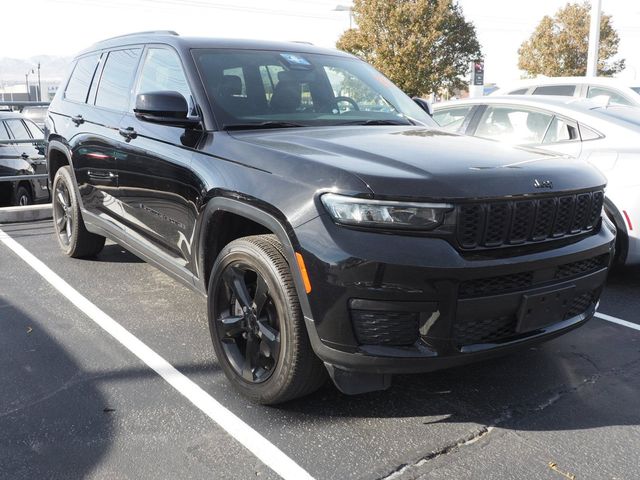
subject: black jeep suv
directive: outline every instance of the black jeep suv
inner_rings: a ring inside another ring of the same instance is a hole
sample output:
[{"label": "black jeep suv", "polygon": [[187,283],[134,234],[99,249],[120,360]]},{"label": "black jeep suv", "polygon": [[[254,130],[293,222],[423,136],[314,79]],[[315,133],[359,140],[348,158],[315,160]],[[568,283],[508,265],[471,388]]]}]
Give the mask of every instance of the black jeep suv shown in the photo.
[{"label": "black jeep suv", "polygon": [[368,64],[350,55],[305,44],[183,38],[171,32],[148,32],[105,40],[81,53],[49,109],[46,125],[47,154],[57,235],[61,249],[72,258],[96,255],[109,237],[207,297],[210,330],[219,363],[236,389],[261,403],[277,403],[312,392],[330,375],[342,392],[355,393],[388,388],[392,374],[450,367],[504,353],[566,332],[592,318],[605,280],[614,244],[614,229],[601,215],[605,178],[582,162],[441,132],[424,110]]}]

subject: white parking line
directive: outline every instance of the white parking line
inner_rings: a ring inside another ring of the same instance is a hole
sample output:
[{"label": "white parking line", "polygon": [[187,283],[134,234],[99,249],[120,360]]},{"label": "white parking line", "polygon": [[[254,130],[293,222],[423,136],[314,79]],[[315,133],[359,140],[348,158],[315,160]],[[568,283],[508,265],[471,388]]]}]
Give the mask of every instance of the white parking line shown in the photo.
[{"label": "white parking line", "polygon": [[286,480],[313,479],[311,475],[274,445],[207,393],[195,383],[174,368],[171,364],[87,299],[10,236],[0,229],[0,240],[80,310],[158,374],[174,388],[239,442],[266,465]]},{"label": "white parking line", "polygon": [[595,316],[601,319],[624,326],[630,328],[640,331],[640,325],[621,319],[602,313],[596,311]]}]

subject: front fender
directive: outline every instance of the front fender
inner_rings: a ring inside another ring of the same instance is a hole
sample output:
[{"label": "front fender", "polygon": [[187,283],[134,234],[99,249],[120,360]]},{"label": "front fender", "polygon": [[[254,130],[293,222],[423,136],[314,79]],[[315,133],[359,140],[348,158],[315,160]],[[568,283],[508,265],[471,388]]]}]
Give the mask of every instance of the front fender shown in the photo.
[{"label": "front fender", "polygon": [[223,211],[241,216],[263,226],[274,233],[283,246],[285,258],[289,265],[302,311],[306,318],[312,319],[311,311],[302,276],[296,258],[294,245],[297,241],[290,225],[285,221],[281,221],[272,214],[258,207],[237,199],[221,196],[217,196],[208,201],[200,216],[201,220],[197,228],[197,235],[198,241],[196,246],[197,250],[196,254],[198,273],[198,278],[201,283],[198,288],[206,293],[207,289],[204,280],[206,232],[216,212]]}]

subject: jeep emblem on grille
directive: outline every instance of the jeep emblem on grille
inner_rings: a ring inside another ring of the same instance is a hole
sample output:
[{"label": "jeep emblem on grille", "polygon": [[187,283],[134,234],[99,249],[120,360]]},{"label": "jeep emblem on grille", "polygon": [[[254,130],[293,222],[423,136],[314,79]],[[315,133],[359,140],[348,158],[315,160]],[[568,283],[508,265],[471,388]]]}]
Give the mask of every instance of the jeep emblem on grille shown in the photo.
[{"label": "jeep emblem on grille", "polygon": [[552,189],[553,185],[552,181],[548,180],[543,180],[541,181],[537,179],[535,179],[533,185],[536,188],[547,188]]}]

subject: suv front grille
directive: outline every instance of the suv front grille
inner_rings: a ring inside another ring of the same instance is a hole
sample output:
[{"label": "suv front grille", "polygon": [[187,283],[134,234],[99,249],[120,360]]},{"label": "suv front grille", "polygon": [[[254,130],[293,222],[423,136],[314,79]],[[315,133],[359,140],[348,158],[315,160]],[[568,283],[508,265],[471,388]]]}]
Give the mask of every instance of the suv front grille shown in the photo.
[{"label": "suv front grille", "polygon": [[515,315],[509,315],[498,317],[474,321],[457,322],[454,326],[454,336],[455,342],[459,345],[466,345],[488,343],[507,338],[515,335],[517,321]]},{"label": "suv front grille", "polygon": [[485,203],[463,204],[458,207],[457,242],[464,249],[485,249],[519,245],[576,235],[590,231],[597,225],[604,200],[604,195],[602,191],[528,200],[510,201],[500,201]]},{"label": "suv front grille", "polygon": [[553,280],[562,280],[589,274],[607,266],[609,259],[608,253],[603,255],[561,265],[557,267],[546,275],[539,275],[537,271],[530,271],[491,277],[468,280],[460,283],[458,293],[459,298],[470,298],[483,296],[496,295],[532,288]]}]

